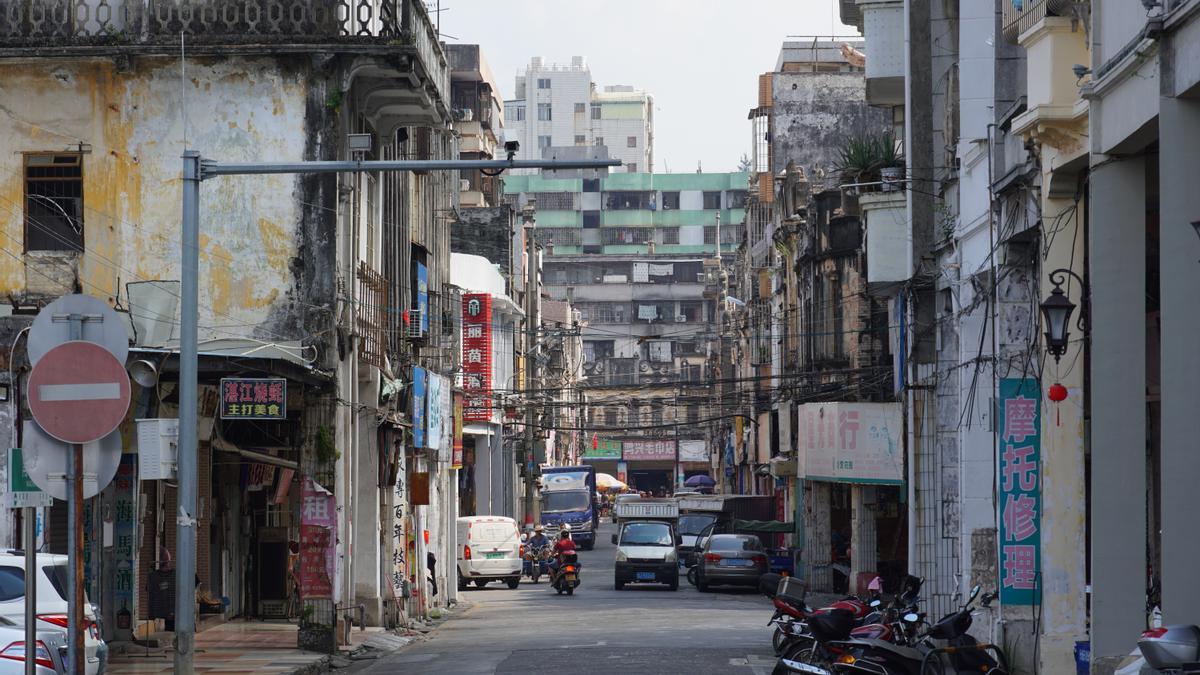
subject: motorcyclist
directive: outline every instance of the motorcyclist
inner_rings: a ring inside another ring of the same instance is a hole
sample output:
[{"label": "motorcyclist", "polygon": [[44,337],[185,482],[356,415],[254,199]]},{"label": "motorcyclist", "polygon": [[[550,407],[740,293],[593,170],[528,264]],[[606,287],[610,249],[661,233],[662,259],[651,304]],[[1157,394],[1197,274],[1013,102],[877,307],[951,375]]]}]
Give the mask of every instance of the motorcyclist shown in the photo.
[{"label": "motorcyclist", "polygon": [[551,569],[552,575],[556,575],[558,570],[562,563],[564,554],[576,554],[576,547],[568,527],[564,526],[560,533],[558,540],[554,546],[555,559],[551,562]]},{"label": "motorcyclist", "polygon": [[527,544],[530,548],[539,549],[550,545],[549,539],[544,532],[544,526],[540,524],[535,526],[533,536],[528,540]]}]

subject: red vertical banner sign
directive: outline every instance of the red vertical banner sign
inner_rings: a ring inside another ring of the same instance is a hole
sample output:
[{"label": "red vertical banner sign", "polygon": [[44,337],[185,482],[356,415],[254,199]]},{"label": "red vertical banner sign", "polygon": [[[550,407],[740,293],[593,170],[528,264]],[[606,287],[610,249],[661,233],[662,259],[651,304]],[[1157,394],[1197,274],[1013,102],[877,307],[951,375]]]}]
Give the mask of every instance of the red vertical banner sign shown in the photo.
[{"label": "red vertical banner sign", "polygon": [[491,295],[474,293],[463,295],[462,336],[463,389],[466,397],[462,419],[467,422],[490,422],[493,417],[491,397],[492,379],[492,365],[490,361],[492,350]]},{"label": "red vertical banner sign", "polygon": [[311,477],[305,476],[302,493],[300,572],[300,592],[303,599],[332,599],[335,567],[336,517],[336,505],[333,495],[314,482]]},{"label": "red vertical banner sign", "polygon": [[452,397],[453,403],[453,435],[451,469],[461,469],[463,464],[463,431],[464,397],[462,393],[458,392],[454,392]]}]

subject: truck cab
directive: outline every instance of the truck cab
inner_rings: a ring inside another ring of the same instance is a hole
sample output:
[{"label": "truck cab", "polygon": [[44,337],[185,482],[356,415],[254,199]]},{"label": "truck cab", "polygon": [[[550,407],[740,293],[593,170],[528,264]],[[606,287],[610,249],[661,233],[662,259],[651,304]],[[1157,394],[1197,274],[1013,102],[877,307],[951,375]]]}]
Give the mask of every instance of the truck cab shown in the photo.
[{"label": "truck cab", "polygon": [[621,591],[627,583],[655,583],[668,585],[673,591],[678,589],[679,581],[678,555],[675,550],[680,540],[675,528],[679,515],[678,503],[673,499],[642,499],[623,502],[616,504],[617,533],[613,535],[613,543],[617,546],[614,576],[614,588]]},{"label": "truck cab", "polygon": [[556,532],[565,524],[569,527],[573,538],[583,550],[592,550],[595,544],[595,530],[598,525],[598,514],[594,497],[596,491],[595,470],[590,466],[567,466],[563,467],[542,467],[540,506],[540,523]]}]

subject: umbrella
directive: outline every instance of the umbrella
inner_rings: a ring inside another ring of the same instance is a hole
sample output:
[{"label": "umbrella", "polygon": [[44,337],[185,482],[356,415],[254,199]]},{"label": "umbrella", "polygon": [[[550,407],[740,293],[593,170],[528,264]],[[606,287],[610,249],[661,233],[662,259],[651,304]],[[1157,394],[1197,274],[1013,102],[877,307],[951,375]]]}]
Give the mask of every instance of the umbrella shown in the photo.
[{"label": "umbrella", "polygon": [[597,488],[605,490],[612,489],[622,489],[626,487],[626,484],[620,481],[611,475],[606,473],[597,473],[596,476]]},{"label": "umbrella", "polygon": [[699,474],[700,475],[695,475],[687,479],[684,483],[685,486],[690,487],[711,487],[715,485],[715,481],[707,475]]}]

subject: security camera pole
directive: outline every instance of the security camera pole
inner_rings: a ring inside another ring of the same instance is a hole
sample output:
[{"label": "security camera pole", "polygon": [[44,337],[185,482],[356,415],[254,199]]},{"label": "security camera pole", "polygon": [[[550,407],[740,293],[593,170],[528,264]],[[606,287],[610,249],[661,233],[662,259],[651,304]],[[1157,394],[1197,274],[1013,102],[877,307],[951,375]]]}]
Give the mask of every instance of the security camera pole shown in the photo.
[{"label": "security camera pole", "polygon": [[195,618],[194,584],[196,563],[196,524],[198,481],[197,458],[197,427],[198,365],[197,361],[198,317],[200,185],[203,181],[218,176],[269,174],[313,174],[406,171],[456,171],[474,169],[498,173],[504,170],[523,168],[582,169],[620,166],[620,160],[515,160],[517,144],[505,144],[509,157],[505,160],[427,160],[259,162],[225,164],[203,159],[198,151],[185,150],[183,154],[183,176],[181,250],[181,308],[179,410],[177,545],[176,556],[176,649],[173,669],[178,673],[193,673]]}]

